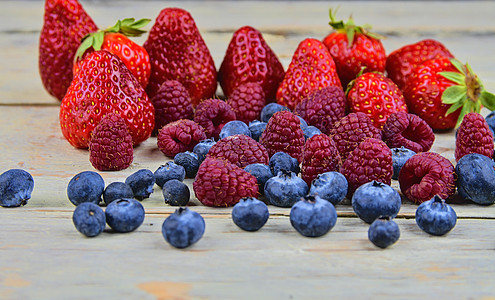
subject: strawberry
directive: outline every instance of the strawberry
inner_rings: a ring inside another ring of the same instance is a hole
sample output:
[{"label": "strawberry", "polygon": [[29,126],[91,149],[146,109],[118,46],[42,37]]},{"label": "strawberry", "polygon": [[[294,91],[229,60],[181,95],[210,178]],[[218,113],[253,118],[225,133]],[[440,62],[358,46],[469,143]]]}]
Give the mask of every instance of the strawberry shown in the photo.
[{"label": "strawberry", "polygon": [[190,13],[180,8],[166,8],[161,11],[149,33],[149,35],[143,46],[147,50],[150,57],[151,65],[151,74],[149,84],[146,91],[151,99],[158,91],[162,83],[167,80],[176,80],[183,84],[190,94],[193,106],[196,106],[200,100],[214,97],[217,86],[217,74],[215,65],[212,57]]},{"label": "strawberry", "polygon": [[284,70],[282,65],[275,54],[266,42],[260,32],[254,28],[249,26],[244,26],[237,30],[234,34],[229,44],[224,58],[219,70],[218,78],[225,96],[229,98],[233,91],[239,86],[244,83],[251,82],[259,83],[263,88],[267,100],[274,99],[279,84],[282,80],[284,76]]},{"label": "strawberry", "polygon": [[480,80],[468,64],[464,65],[456,59],[442,58],[430,60],[415,68],[409,77],[403,91],[408,107],[412,113],[416,114],[424,120],[435,130],[441,130],[450,129],[459,126],[464,116],[470,112],[479,112],[482,105],[491,110],[495,110],[495,95],[492,94],[485,90]]},{"label": "strawberry", "polygon": [[385,123],[389,115],[398,112],[408,112],[408,110],[402,93],[394,82],[390,79],[386,77],[381,73],[370,72],[362,74],[354,81],[349,84],[350,88],[347,95],[348,102],[351,112],[363,112],[370,118],[374,126],[381,129]]},{"label": "strawberry", "polygon": [[39,70],[42,82],[48,93],[61,101],[64,97],[73,77],[72,73],[74,56],[82,38],[87,34],[98,29],[92,19],[77,0],[47,0],[45,3],[44,22],[41,31],[39,43]]},{"label": "strawberry", "polygon": [[359,26],[355,25],[352,16],[345,24],[342,20],[336,21],[331,9],[330,10],[330,24],[334,30],[323,39],[323,42],[329,50],[335,62],[337,72],[344,87],[357,76],[364,66],[367,72],[377,71],[384,72],[386,63],[386,52],[380,40],[381,36],[375,33],[369,32],[370,25]]},{"label": "strawberry", "polygon": [[132,41],[128,36],[135,37],[139,36],[146,31],[139,29],[152,21],[149,19],[142,19],[137,21],[133,18],[127,18],[118,21],[115,25],[104,30],[99,30],[86,35],[82,41],[76,53],[76,62],[74,65],[74,74],[78,72],[80,61],[84,55],[93,51],[102,49],[111,52],[116,55],[124,62],[126,66],[138,80],[143,88],[147,86],[151,70],[148,52],[140,45]]},{"label": "strawberry", "polygon": [[290,64],[287,70],[283,80],[280,84],[276,95],[277,103],[286,106],[291,110],[312,92],[316,90],[321,89],[327,86],[342,86],[337,74],[334,61],[328,50],[321,41],[312,38],[308,38],[300,42],[293,56]]},{"label": "strawberry", "polygon": [[143,88],[119,57],[105,50],[99,50],[88,54],[81,63],[79,72],[75,75],[61,104],[59,117],[62,133],[72,146],[79,148],[87,148],[93,130],[105,115],[111,112],[120,115],[124,120],[132,137],[133,144],[137,145],[147,139],[151,134],[154,127],[154,109]]}]

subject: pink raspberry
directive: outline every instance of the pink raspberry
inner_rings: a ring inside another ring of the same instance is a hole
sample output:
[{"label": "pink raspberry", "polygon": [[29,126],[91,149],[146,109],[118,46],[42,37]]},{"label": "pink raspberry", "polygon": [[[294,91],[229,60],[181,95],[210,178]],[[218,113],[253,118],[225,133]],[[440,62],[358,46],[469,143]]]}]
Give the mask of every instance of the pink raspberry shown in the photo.
[{"label": "pink raspberry", "polygon": [[167,156],[173,158],[177,153],[188,151],[192,151],[195,145],[207,138],[203,127],[191,120],[185,119],[175,121],[164,126],[159,132],[157,139],[158,148]]}]

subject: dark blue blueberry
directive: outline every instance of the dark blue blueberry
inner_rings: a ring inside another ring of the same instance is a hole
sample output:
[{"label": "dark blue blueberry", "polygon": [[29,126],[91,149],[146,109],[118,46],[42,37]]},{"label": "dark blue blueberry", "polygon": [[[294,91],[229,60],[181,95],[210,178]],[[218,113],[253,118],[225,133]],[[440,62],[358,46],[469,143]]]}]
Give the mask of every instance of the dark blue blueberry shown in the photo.
[{"label": "dark blue blueberry", "polygon": [[457,182],[458,192],[461,198],[470,200],[478,204],[485,205],[489,205],[495,203],[495,163],[492,159],[480,154],[473,153],[463,156],[458,162],[455,168],[455,171],[457,175]]},{"label": "dark blue blueberry", "polygon": [[400,170],[407,160],[416,154],[417,153],[413,151],[402,146],[399,148],[392,148],[391,150],[392,154],[393,172],[392,179],[393,179],[397,180],[399,175]]},{"label": "dark blue blueberry", "polygon": [[201,141],[193,147],[193,152],[197,154],[199,158],[200,162],[202,162],[205,158],[211,147],[216,144],[215,140],[212,138],[208,139],[206,139]]},{"label": "dark blue blueberry", "polygon": [[143,223],[145,216],[145,211],[143,205],[138,201],[132,198],[128,198],[126,199],[121,199],[114,201],[108,205],[105,211],[106,221],[109,226],[116,232],[124,233],[133,231],[139,227]]},{"label": "dark blue blueberry", "polygon": [[268,165],[267,165],[260,163],[255,163],[253,164],[247,165],[244,169],[244,170],[252,175],[257,179],[258,187],[260,194],[264,194],[264,188],[266,181],[272,177],[273,177],[273,175]]},{"label": "dark blue blueberry", "polygon": [[168,243],[177,248],[185,248],[190,246],[200,240],[204,233],[205,229],[205,223],[203,217],[198,213],[187,208],[182,208],[182,206],[164,220],[162,227],[162,235]]},{"label": "dark blue blueberry", "polygon": [[233,207],[232,212],[232,219],[235,224],[242,229],[248,231],[256,231],[263,227],[267,221],[269,217],[269,211],[267,205],[263,202],[255,198],[250,197],[246,198],[243,198]]},{"label": "dark blue blueberry", "polygon": [[395,243],[399,239],[400,235],[400,230],[396,222],[394,222],[390,216],[380,216],[371,224],[368,230],[368,237],[371,242],[376,246],[382,248],[386,248]]},{"label": "dark blue blueberry", "polygon": [[389,185],[379,182],[373,180],[360,186],[355,192],[352,197],[352,204],[354,212],[364,221],[369,224],[370,224],[381,215],[387,215],[393,218],[398,215],[401,205],[401,198],[398,192]]},{"label": "dark blue blueberry", "polygon": [[174,179],[181,181],[183,181],[186,175],[185,169],[184,167],[173,162],[169,161],[163,165],[159,166],[157,170],[154,172],[155,182],[156,184],[162,188],[165,182]]},{"label": "dark blue blueberry", "polygon": [[306,140],[310,138],[315,135],[321,134],[322,133],[317,127],[313,126],[307,126],[307,127],[303,129],[303,131],[305,139]]},{"label": "dark blue blueberry", "polygon": [[174,206],[183,206],[187,205],[190,199],[190,191],[188,186],[184,183],[176,179],[168,180],[163,186],[163,190],[162,191],[164,198],[165,203]]},{"label": "dark blue blueberry", "polygon": [[337,213],[335,208],[331,203],[316,196],[306,196],[293,205],[290,212],[290,222],[294,229],[304,236],[309,237],[318,237],[325,234],[335,226],[337,219]]},{"label": "dark blue blueberry", "polygon": [[125,183],[130,186],[134,194],[134,198],[135,198],[141,201],[142,200],[149,197],[154,190],[153,188],[155,183],[155,178],[153,172],[147,169],[141,169],[130,175],[126,178]]},{"label": "dark blue blueberry", "polygon": [[259,140],[261,136],[267,125],[267,123],[265,122],[260,122],[259,120],[255,120],[251,122],[250,122],[248,127],[251,132],[251,137],[255,140],[259,142]]},{"label": "dark blue blueberry", "polygon": [[282,105],[275,103],[269,103],[262,109],[260,117],[261,121],[267,123],[268,121],[272,116],[274,114],[279,111],[290,111],[290,109]]},{"label": "dark blue blueberry", "polygon": [[338,172],[332,171],[319,174],[312,182],[310,187],[309,194],[312,195],[317,195],[321,198],[330,202],[334,205],[339,204],[345,197],[347,193],[348,189],[348,184],[347,180],[344,175]]},{"label": "dark blue blueberry", "polygon": [[300,126],[303,131],[304,133],[304,131],[308,126],[307,122],[301,117],[299,116],[297,116],[300,121]]},{"label": "dark blue blueberry", "polygon": [[0,205],[4,207],[17,207],[26,205],[28,201],[31,197],[31,194],[34,188],[34,180],[32,176],[27,171],[20,169],[10,169],[0,175]]},{"label": "dark blue blueberry", "polygon": [[265,196],[269,201],[273,205],[281,207],[290,207],[308,193],[308,187],[305,181],[292,172],[284,170],[281,170],[278,175],[271,178],[265,183],[264,190]]},{"label": "dark blue blueberry", "polygon": [[89,202],[84,202],[77,206],[74,211],[72,217],[73,223],[77,230],[81,233],[88,237],[94,237],[100,234],[105,228],[106,223],[106,219],[104,211],[97,205],[93,203]]},{"label": "dark blue blueberry", "polygon": [[421,203],[418,207],[415,214],[416,222],[420,229],[430,234],[439,236],[444,235],[450,231],[455,227],[457,219],[457,215],[450,205],[446,204],[444,199],[440,198],[437,194],[432,199]]},{"label": "dark blue blueberry", "polygon": [[105,189],[103,193],[103,199],[106,205],[107,205],[116,200],[126,198],[132,198],[134,197],[134,193],[129,185],[123,182],[111,182]]},{"label": "dark blue blueberry", "polygon": [[299,163],[297,159],[284,152],[278,152],[273,155],[272,156],[269,161],[269,166],[274,176],[278,175],[279,171],[283,169],[289,171],[294,172],[296,175],[300,173],[300,168]]},{"label": "dark blue blueberry", "polygon": [[196,175],[199,168],[200,163],[201,163],[197,154],[193,152],[187,151],[186,152],[182,152],[177,154],[174,158],[174,162],[175,164],[183,166],[185,170],[187,179],[188,178],[194,178]]},{"label": "dark blue blueberry", "polygon": [[219,134],[219,138],[221,139],[230,136],[240,134],[246,135],[250,137],[251,137],[251,132],[247,124],[243,122],[238,120],[233,120],[235,121],[230,121],[225,124],[221,130]]},{"label": "dark blue blueberry", "polygon": [[99,204],[101,200],[105,187],[104,179],[98,173],[91,171],[84,171],[74,176],[70,181],[67,187],[67,193],[68,197],[72,204],[76,205],[76,206],[84,202],[91,202],[95,204]]},{"label": "dark blue blueberry", "polygon": [[495,138],[495,111],[493,111],[489,113],[485,118],[486,121]]}]

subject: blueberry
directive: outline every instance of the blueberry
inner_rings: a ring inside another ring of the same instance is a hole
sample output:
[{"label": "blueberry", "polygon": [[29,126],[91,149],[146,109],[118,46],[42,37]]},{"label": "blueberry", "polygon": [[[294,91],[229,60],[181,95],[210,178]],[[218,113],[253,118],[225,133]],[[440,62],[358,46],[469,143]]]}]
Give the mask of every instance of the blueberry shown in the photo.
[{"label": "blueberry", "polygon": [[279,111],[290,111],[290,109],[282,105],[275,103],[269,103],[262,109],[261,113],[260,118],[262,122],[268,122],[272,115]]},{"label": "blueberry", "polygon": [[400,235],[400,231],[398,226],[396,222],[394,222],[390,216],[380,216],[371,224],[368,230],[368,239],[376,246],[382,248],[386,248],[395,243],[399,239]]},{"label": "blueberry", "polygon": [[186,152],[182,152],[175,155],[174,160],[175,164],[183,166],[185,170],[187,179],[188,178],[194,178],[196,175],[199,168],[200,163],[201,163],[197,154],[193,152],[187,151]]},{"label": "blueberry", "polygon": [[91,202],[84,202],[77,206],[74,211],[72,217],[73,223],[77,230],[81,233],[88,237],[94,237],[100,234],[105,228],[106,223],[106,219],[104,211],[97,205]]},{"label": "blueberry", "polygon": [[261,136],[267,125],[267,123],[265,122],[260,122],[259,120],[255,120],[251,122],[250,122],[248,127],[251,132],[251,137],[255,140],[259,142],[259,140]]},{"label": "blueberry", "polygon": [[164,198],[165,203],[174,206],[183,206],[187,205],[190,199],[190,191],[188,186],[184,183],[176,179],[168,180],[163,186],[163,190],[162,191]]},{"label": "blueberry", "polygon": [[296,175],[300,173],[300,169],[298,160],[295,158],[284,152],[278,152],[274,154],[273,154],[269,161],[269,166],[271,170],[273,175],[276,176],[279,172],[280,170],[284,169],[288,171],[294,172]]},{"label": "blueberry", "polygon": [[332,171],[319,174],[312,182],[310,187],[309,194],[312,195],[317,195],[321,198],[330,202],[334,205],[339,204],[345,197],[347,193],[348,188],[348,184],[347,180],[344,175],[338,172]]},{"label": "blueberry", "polygon": [[300,126],[303,131],[308,127],[308,126],[307,122],[302,118],[303,117],[297,116],[300,121]]},{"label": "blueberry", "polygon": [[233,207],[232,212],[232,219],[235,224],[242,229],[248,231],[256,231],[263,227],[267,221],[269,217],[269,213],[267,205],[263,202],[255,198],[247,197],[248,198],[243,198]]},{"label": "blueberry", "polygon": [[239,134],[243,134],[248,136],[251,137],[251,132],[247,124],[243,122],[238,120],[233,120],[235,121],[230,121],[225,124],[221,130],[219,136],[220,139],[230,136]]},{"label": "blueberry", "polygon": [[393,179],[397,180],[399,175],[400,170],[407,160],[416,154],[417,153],[413,151],[402,146],[399,148],[393,148],[391,149],[392,153],[393,173],[392,178]]},{"label": "blueberry", "polygon": [[444,199],[440,198],[437,194],[432,199],[424,202],[419,205],[416,211],[415,216],[417,225],[424,231],[430,234],[439,236],[444,235],[450,231],[455,227],[457,219],[457,215],[450,205],[446,204]]},{"label": "blueberry", "polygon": [[387,215],[393,218],[398,215],[401,205],[401,199],[399,193],[389,185],[374,180],[360,186],[355,192],[352,197],[352,206],[354,211],[358,216],[360,218],[367,223],[370,224],[381,215]]},{"label": "blueberry", "polygon": [[137,200],[142,200],[149,197],[152,192],[153,194],[153,187],[155,183],[155,178],[153,172],[147,169],[140,169],[126,178],[125,183],[130,186],[134,194],[134,198],[139,199]]},{"label": "blueberry", "polygon": [[478,204],[485,205],[489,205],[495,203],[495,163],[492,159],[480,154],[473,153],[463,156],[458,162],[455,168],[455,171],[457,175],[457,186],[459,195],[464,199],[468,199]]},{"label": "blueberry", "polygon": [[105,189],[103,193],[103,199],[106,205],[107,205],[116,200],[124,198],[132,198],[134,197],[134,193],[129,185],[123,182],[111,182]]},{"label": "blueberry", "polygon": [[264,188],[266,181],[272,177],[273,177],[273,175],[268,165],[267,165],[260,163],[255,163],[253,164],[247,165],[244,169],[244,170],[252,175],[257,179],[258,187],[260,194],[264,194]]},{"label": "blueberry", "polygon": [[205,158],[211,147],[216,144],[215,140],[213,138],[207,139],[201,141],[193,147],[193,152],[197,154],[199,158],[199,161],[202,162]]},{"label": "blueberry", "polygon": [[31,194],[34,188],[34,180],[32,176],[27,171],[20,169],[10,169],[0,175],[0,205],[4,207],[17,207],[26,205],[28,201],[31,197]]},{"label": "blueberry", "polygon": [[203,217],[198,213],[187,208],[182,208],[182,206],[164,220],[162,227],[162,235],[168,243],[177,248],[185,248],[190,246],[200,240],[204,233],[205,229],[205,223]]},{"label": "blueberry", "polygon": [[124,233],[133,231],[139,227],[143,223],[145,216],[145,211],[143,205],[138,201],[132,198],[127,198],[125,199],[121,199],[111,202],[107,207],[105,211],[106,221],[109,226],[116,232]]},{"label": "blueberry", "polygon": [[310,138],[315,135],[321,134],[322,133],[317,127],[313,126],[307,126],[307,127],[303,129],[303,131],[305,139],[306,140]]},{"label": "blueberry", "polygon": [[305,181],[292,172],[284,170],[281,170],[278,175],[271,178],[267,181],[264,187],[264,192],[265,196],[269,201],[273,205],[281,207],[291,207],[295,203],[302,197],[306,195],[308,191],[308,187]]},{"label": "blueberry", "polygon": [[306,196],[293,205],[290,212],[290,222],[294,229],[304,236],[309,237],[318,237],[325,234],[335,226],[337,219],[337,213],[334,206],[329,202],[317,196]]},{"label": "blueberry", "polygon": [[181,181],[183,181],[185,177],[186,173],[184,167],[175,163],[171,161],[169,161],[163,165],[159,166],[157,170],[154,172],[155,182],[156,184],[162,188],[165,182],[169,180],[175,179]]},{"label": "blueberry", "polygon": [[84,202],[91,202],[95,204],[99,204],[101,200],[102,195],[105,188],[105,184],[103,178],[98,173],[91,171],[85,171],[76,175],[72,178],[68,184],[67,189],[67,194],[70,202],[76,206]]},{"label": "blueberry", "polygon": [[493,111],[489,113],[485,118],[486,121],[495,138],[495,111]]}]

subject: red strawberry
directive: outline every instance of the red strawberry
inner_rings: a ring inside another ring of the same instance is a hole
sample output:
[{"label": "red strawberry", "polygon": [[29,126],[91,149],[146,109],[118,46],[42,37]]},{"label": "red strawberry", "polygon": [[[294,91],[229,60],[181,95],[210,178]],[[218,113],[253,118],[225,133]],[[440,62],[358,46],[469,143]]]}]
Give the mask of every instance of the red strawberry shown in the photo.
[{"label": "red strawberry", "polygon": [[386,61],[386,52],[380,40],[381,36],[369,31],[370,26],[356,26],[351,16],[346,24],[342,20],[336,21],[331,9],[330,10],[330,20],[329,24],[336,30],[324,38],[323,42],[329,50],[335,62],[337,72],[344,87],[351,81],[355,79],[364,66],[367,72],[377,71],[384,72]]},{"label": "red strawberry", "polygon": [[493,134],[488,125],[484,117],[478,113],[467,113],[464,117],[457,133],[455,151],[455,159],[457,163],[465,154],[476,153],[484,155],[490,158],[492,158],[494,151]]},{"label": "red strawberry", "polygon": [[327,86],[342,86],[337,74],[334,61],[325,45],[320,41],[315,39],[307,38],[300,43],[293,56],[284,78],[277,91],[276,97],[278,103],[292,109],[312,92]]},{"label": "red strawberry", "polygon": [[350,83],[351,88],[348,92],[347,96],[349,107],[352,112],[363,112],[370,118],[374,126],[381,129],[389,116],[393,113],[400,112],[408,112],[407,107],[402,93],[394,82],[380,73],[371,72],[362,74],[354,81]]},{"label": "red strawberry", "polygon": [[42,82],[46,90],[53,96],[59,100],[63,99],[74,75],[72,74],[74,56],[80,44],[81,40],[85,35],[98,29],[96,25],[77,0],[47,0],[45,3],[44,22],[41,31],[39,43],[39,69]]},{"label": "red strawberry", "polygon": [[118,56],[124,62],[126,66],[138,80],[143,88],[147,86],[151,70],[149,56],[146,50],[141,46],[129,39],[128,36],[135,37],[139,36],[146,31],[139,29],[149,23],[151,19],[143,19],[136,21],[132,18],[128,18],[121,21],[120,20],[113,26],[104,30],[99,30],[88,35],[83,39],[81,44],[77,51],[76,56],[77,61],[74,65],[74,75],[78,71],[80,61],[85,54],[97,50],[106,50]]},{"label": "red strawberry", "polygon": [[242,134],[239,134],[220,139],[216,144],[212,146],[208,152],[206,157],[212,157],[220,159],[225,159],[231,163],[243,168],[250,164],[259,163],[268,165],[269,161],[269,157],[266,148],[250,137]]},{"label": "red strawberry", "polygon": [[468,64],[464,65],[455,59],[440,58],[427,61],[413,70],[407,81],[406,85],[403,91],[409,110],[423,119],[435,130],[439,130],[452,129],[460,124],[465,114],[472,112],[479,112],[482,104],[490,110],[495,110],[495,96],[485,90],[480,80],[472,70]]},{"label": "red strawberry", "polygon": [[132,137],[134,146],[141,143],[150,136],[154,126],[154,109],[143,88],[121,60],[116,55],[104,50],[91,52],[81,63],[80,70],[75,76],[61,104],[59,115],[62,133],[72,146],[79,148],[87,148],[91,133],[103,117],[110,112],[120,115],[125,121]]},{"label": "red strawberry", "polygon": [[387,76],[393,80],[401,90],[403,89],[406,83],[407,78],[416,67],[428,60],[444,57],[448,58],[452,58],[453,56],[443,44],[435,40],[429,39],[425,39],[413,44],[406,45],[394,51],[387,56],[386,65]]},{"label": "red strawberry", "polygon": [[240,85],[234,90],[226,102],[231,106],[234,111],[236,115],[236,119],[244,122],[247,124],[252,121],[259,118],[262,110],[266,103],[265,98],[265,94],[261,85],[257,83],[253,82],[247,82]]},{"label": "red strawberry", "polygon": [[338,150],[332,138],[324,134],[319,134],[313,136],[306,141],[303,151],[303,155],[301,173],[302,179],[310,186],[313,179],[318,175],[325,172],[336,171],[340,171],[342,163]]},{"label": "red strawberry", "polygon": [[278,87],[284,76],[284,70],[282,65],[275,54],[265,41],[261,33],[257,30],[249,26],[244,26],[237,30],[234,34],[229,44],[224,58],[219,70],[218,78],[221,86],[226,97],[229,98],[235,89],[243,83],[251,82],[255,82],[261,85],[267,100],[271,100],[275,99],[275,95]]},{"label": "red strawberry", "polygon": [[162,83],[166,80],[176,80],[182,83],[189,93],[194,107],[198,104],[200,100],[213,97],[217,87],[217,74],[215,65],[212,57],[190,13],[180,8],[166,8],[161,11],[149,33],[148,37],[144,44],[144,48],[148,51],[151,63],[151,74],[149,84],[146,91],[151,99],[157,92]]}]

